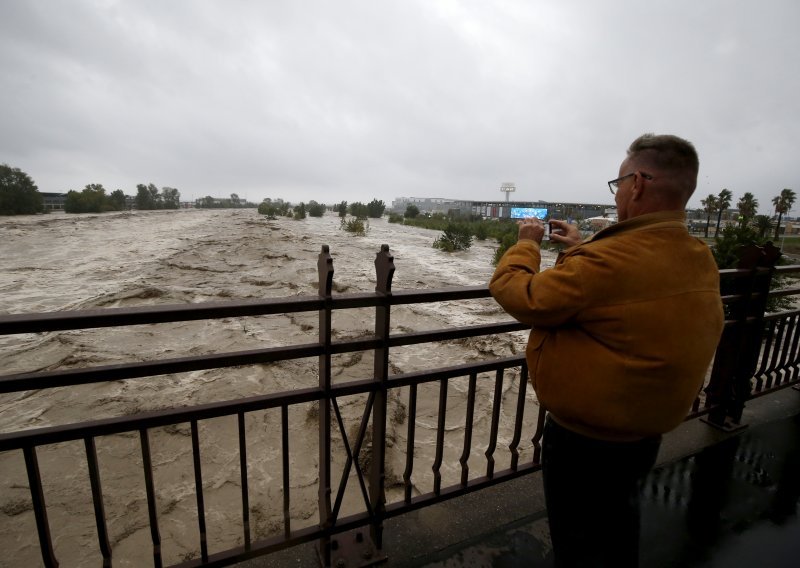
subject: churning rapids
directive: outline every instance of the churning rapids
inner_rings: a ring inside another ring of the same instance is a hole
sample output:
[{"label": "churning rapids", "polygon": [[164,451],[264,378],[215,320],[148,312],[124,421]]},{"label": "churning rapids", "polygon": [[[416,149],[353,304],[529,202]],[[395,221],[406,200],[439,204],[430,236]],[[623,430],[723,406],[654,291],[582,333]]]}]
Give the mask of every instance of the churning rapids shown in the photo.
[{"label": "churning rapids", "polygon": [[[267,220],[251,209],[0,217],[0,313],[21,313],[279,297],[317,294],[317,259],[322,244],[329,244],[334,266],[334,293],[371,292],[375,286],[374,259],[382,243],[389,244],[396,265],[393,290],[485,285],[492,274],[493,241],[476,241],[468,251],[448,254],[430,247],[437,232],[372,219],[367,237],[357,237],[340,230],[338,217]],[[74,368],[316,342],[317,313],[284,315],[0,337],[0,374]],[[0,433],[316,386],[317,360],[303,360],[0,395]],[[83,444],[79,442],[40,447],[38,452],[50,525],[57,555],[63,566],[93,566],[101,564]],[[99,437],[97,444],[105,507],[115,566],[141,566],[153,562],[138,434]],[[200,556],[189,424],[150,431],[163,558],[166,564]],[[236,416],[200,422],[206,519],[211,553],[242,543],[241,497]],[[280,410],[250,413],[246,417],[251,523],[254,539],[282,533]],[[0,453],[0,564],[32,567],[42,563],[22,453]],[[293,529],[318,523],[317,405],[309,404],[290,408],[291,509]],[[392,374],[516,354],[524,351],[525,332],[501,337],[488,337],[393,349],[389,357]],[[395,307],[391,313],[393,334],[509,320],[495,302],[486,300]],[[416,419],[414,486],[417,492],[431,492],[439,386],[421,386]],[[402,499],[408,392],[397,388],[390,396],[387,442],[387,500]],[[450,381],[442,487],[460,480],[459,458],[463,446],[467,378]],[[478,380],[470,474],[481,475],[493,400],[493,380]],[[368,336],[373,330],[373,309],[356,309],[333,313],[334,339]],[[496,467],[507,467],[518,380],[505,379]],[[371,353],[334,356],[333,373],[335,383],[372,376]],[[354,438],[363,412],[365,396],[339,400],[349,437]],[[537,407],[529,388],[521,459],[529,459]],[[337,488],[345,456],[340,434],[334,424],[332,484]],[[355,477],[349,483],[342,514],[364,510]],[[552,265],[555,256],[545,252],[544,265]]]}]

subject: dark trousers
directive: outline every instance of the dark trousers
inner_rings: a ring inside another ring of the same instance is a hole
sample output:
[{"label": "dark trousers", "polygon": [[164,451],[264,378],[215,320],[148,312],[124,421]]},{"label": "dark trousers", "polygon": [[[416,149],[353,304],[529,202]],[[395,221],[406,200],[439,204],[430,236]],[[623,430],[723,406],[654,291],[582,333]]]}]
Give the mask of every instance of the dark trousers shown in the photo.
[{"label": "dark trousers", "polygon": [[543,440],[542,467],[545,496],[556,567],[638,567],[640,521],[639,498],[641,483],[655,462],[661,441],[660,437],[633,442],[608,442],[589,438],[562,427],[548,417],[545,426]]}]

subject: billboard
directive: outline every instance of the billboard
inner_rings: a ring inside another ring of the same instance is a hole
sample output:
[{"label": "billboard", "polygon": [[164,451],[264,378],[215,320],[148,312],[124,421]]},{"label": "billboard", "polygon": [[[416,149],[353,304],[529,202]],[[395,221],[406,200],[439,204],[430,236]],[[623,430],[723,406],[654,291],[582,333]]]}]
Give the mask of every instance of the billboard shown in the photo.
[{"label": "billboard", "polygon": [[536,218],[544,220],[548,214],[548,208],[520,207],[512,207],[510,213],[510,217],[515,219],[532,218]]}]

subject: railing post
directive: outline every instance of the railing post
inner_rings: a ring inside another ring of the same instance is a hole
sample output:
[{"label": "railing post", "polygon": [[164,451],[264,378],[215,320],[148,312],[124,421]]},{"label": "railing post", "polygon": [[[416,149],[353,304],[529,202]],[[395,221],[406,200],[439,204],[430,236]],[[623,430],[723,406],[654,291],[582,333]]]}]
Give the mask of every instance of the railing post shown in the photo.
[{"label": "railing post", "polygon": [[[331,525],[331,426],[331,409],[330,400],[331,378],[331,355],[330,351],[332,314],[331,303],[334,268],[328,245],[323,245],[318,258],[319,296],[325,299],[324,309],[319,310],[319,342],[325,346],[324,353],[319,356],[319,387],[326,394],[319,402],[318,418],[319,422],[319,511],[321,528],[326,529]],[[319,552],[321,563],[325,566],[331,566],[331,554],[330,537],[324,536],[319,543]]]},{"label": "railing post", "polygon": [[751,271],[747,278],[737,278],[722,291],[724,295],[733,294],[744,297],[732,305],[729,319],[735,321],[734,325],[724,328],[715,356],[711,379],[706,390],[706,406],[715,406],[704,421],[713,426],[730,432],[745,427],[741,422],[744,407],[751,394],[751,379],[757,365],[763,333],[763,319],[766,308],[770,285],[775,265],[781,253],[770,242],[762,247],[754,246],[743,247],[739,252],[740,260],[737,268]]},{"label": "railing post", "polygon": [[385,513],[385,461],[386,419],[387,415],[389,355],[388,341],[390,333],[390,306],[388,300],[391,295],[391,285],[395,268],[389,246],[384,244],[377,254],[375,262],[377,280],[375,292],[383,297],[385,301],[376,306],[375,325],[375,335],[383,344],[374,351],[374,380],[378,383],[375,393],[373,409],[372,449],[369,494],[372,508],[375,513],[375,518],[371,526],[371,537],[378,551],[382,550],[383,517]]}]

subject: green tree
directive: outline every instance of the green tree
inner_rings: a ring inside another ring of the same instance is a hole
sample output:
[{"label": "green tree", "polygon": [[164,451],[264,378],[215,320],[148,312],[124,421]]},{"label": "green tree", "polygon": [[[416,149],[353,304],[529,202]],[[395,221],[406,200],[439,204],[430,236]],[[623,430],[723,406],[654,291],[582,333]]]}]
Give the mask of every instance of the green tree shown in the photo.
[{"label": "green tree", "polygon": [[65,213],[94,213],[107,211],[115,209],[112,203],[106,193],[102,184],[89,184],[80,192],[70,190],[67,194],[65,202]]},{"label": "green tree", "polygon": [[764,239],[772,227],[773,223],[768,215],[756,215],[754,219],[754,226],[758,233],[760,239]]},{"label": "green tree", "polygon": [[369,213],[368,206],[360,202],[355,202],[349,205],[349,213],[358,219],[366,219],[369,217]]},{"label": "green tree", "polygon": [[43,211],[43,201],[36,185],[28,174],[17,168],[13,168],[3,163],[0,167],[0,215],[34,214]]},{"label": "green tree", "polygon": [[449,222],[443,232],[434,242],[432,246],[439,249],[447,252],[451,252],[469,249],[472,244],[472,235],[468,226],[460,223]]},{"label": "green tree", "polygon": [[786,188],[781,191],[781,194],[773,198],[772,202],[778,215],[774,238],[776,241],[779,237],[780,228],[782,216],[790,210],[796,199],[796,195],[793,190]]},{"label": "green tree", "polygon": [[338,212],[338,216],[341,218],[345,218],[347,214],[348,209],[348,205],[347,201],[342,201],[337,206],[336,205],[334,210]]},{"label": "green tree", "polygon": [[719,229],[721,222],[722,213],[730,206],[732,197],[732,192],[727,189],[723,189],[717,196],[718,217],[717,222],[715,233],[715,239],[719,233]]},{"label": "green tree", "polygon": [[151,183],[146,187],[150,195],[150,201],[153,205],[152,209],[160,209],[163,207],[163,203],[161,199],[161,195],[158,189],[155,185]]},{"label": "green tree", "polygon": [[[206,197],[201,198],[196,201],[196,207],[201,208],[211,208],[215,207],[215,201],[213,197],[209,196],[204,196]],[[141,188],[137,197],[137,208],[138,206],[138,200],[141,193]],[[144,186],[136,186],[140,188]]]},{"label": "green tree", "polygon": [[266,200],[258,205],[258,213],[266,216],[268,219],[273,220],[277,218],[278,211],[278,207],[270,202],[272,200]]},{"label": "green tree", "polygon": [[701,200],[704,210],[707,214],[707,219],[704,236],[708,238],[709,229],[711,216],[716,212],[717,208],[717,198],[714,194],[709,194],[705,199]]},{"label": "green tree", "polygon": [[232,193],[230,196],[230,200],[232,207],[237,208],[241,207],[241,202],[240,198],[237,193]]},{"label": "green tree", "polygon": [[114,210],[121,211],[126,209],[126,198],[123,191],[120,189],[115,189],[109,196],[109,202],[112,206]]},{"label": "green tree", "polygon": [[746,192],[739,200],[737,204],[740,214],[740,225],[746,225],[756,214],[758,206],[758,201],[751,192]]},{"label": "green tree", "polygon": [[[750,245],[763,246],[766,242],[764,237],[759,235],[755,227],[748,225],[728,225],[722,231],[720,237],[715,237],[715,241],[712,247],[712,252],[719,269],[737,268],[741,248]],[[787,297],[774,297],[767,300],[767,312],[773,312],[789,309],[791,302]],[[772,277],[770,288],[775,289],[781,287],[786,276],[775,273]],[[729,294],[727,281],[723,280],[721,286],[723,296]],[[778,264],[782,264],[783,259],[779,259]]]},{"label": "green tree", "polygon": [[498,223],[495,229],[494,235],[500,245],[497,250],[496,248],[492,263],[495,267],[501,258],[509,248],[518,242],[518,226],[513,222],[509,221]]},{"label": "green tree", "polygon": [[763,245],[764,243],[759,237],[754,227],[729,225],[722,230],[720,237],[715,237],[712,253],[719,268],[722,269],[735,268],[739,260],[738,252],[742,246],[751,245]]},{"label": "green tree", "polygon": [[300,204],[294,207],[293,219],[297,220],[306,219],[306,207],[305,203],[301,202]]},{"label": "green tree", "polygon": [[420,212],[417,206],[413,204],[409,204],[406,209],[404,216],[405,218],[410,219],[416,218]]},{"label": "green tree", "polygon": [[162,188],[160,197],[163,208],[168,209],[180,209],[180,194],[177,188],[165,187]]},{"label": "green tree", "polygon": [[368,205],[367,203],[368,216],[371,218],[381,218],[383,214],[386,207],[382,200],[373,199]]},{"label": "green tree", "polygon": [[137,184],[137,193],[135,200],[136,208],[140,210],[151,210],[156,208],[154,199],[147,185],[141,184]]},{"label": "green tree", "polygon": [[308,205],[307,210],[309,216],[314,217],[323,217],[324,213],[326,209],[325,205],[319,203],[313,200],[311,200]]}]

